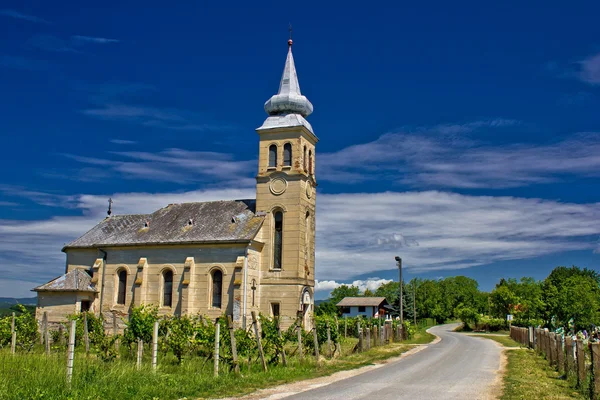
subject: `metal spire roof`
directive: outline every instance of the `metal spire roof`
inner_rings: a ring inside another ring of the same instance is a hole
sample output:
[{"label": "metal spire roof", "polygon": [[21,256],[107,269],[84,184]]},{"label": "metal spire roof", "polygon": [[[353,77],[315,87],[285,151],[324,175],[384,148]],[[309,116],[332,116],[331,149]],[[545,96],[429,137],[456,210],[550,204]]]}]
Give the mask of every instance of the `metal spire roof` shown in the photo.
[{"label": "metal spire roof", "polygon": [[298,126],[303,125],[312,132],[312,128],[305,118],[313,112],[313,106],[307,98],[301,94],[300,88],[292,52],[292,40],[288,40],[288,52],[284,69],[280,84],[278,93],[270,98],[265,104],[264,109],[270,115],[259,129],[265,129]]}]

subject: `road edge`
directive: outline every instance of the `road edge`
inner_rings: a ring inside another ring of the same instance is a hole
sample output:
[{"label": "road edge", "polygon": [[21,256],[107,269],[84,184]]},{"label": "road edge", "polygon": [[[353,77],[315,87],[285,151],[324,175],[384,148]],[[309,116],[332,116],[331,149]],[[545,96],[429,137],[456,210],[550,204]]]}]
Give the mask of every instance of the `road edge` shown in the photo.
[{"label": "road edge", "polygon": [[388,364],[394,363],[419,352],[431,345],[437,344],[441,341],[440,337],[429,331],[431,328],[426,331],[435,336],[434,340],[426,344],[408,344],[408,346],[414,346],[414,347],[398,356],[384,360],[378,361],[373,364],[353,369],[336,372],[330,375],[301,380],[258,390],[242,397],[234,397],[222,398],[218,400],[232,400],[236,399],[249,400],[276,400],[328,385],[343,380],[380,368]]}]

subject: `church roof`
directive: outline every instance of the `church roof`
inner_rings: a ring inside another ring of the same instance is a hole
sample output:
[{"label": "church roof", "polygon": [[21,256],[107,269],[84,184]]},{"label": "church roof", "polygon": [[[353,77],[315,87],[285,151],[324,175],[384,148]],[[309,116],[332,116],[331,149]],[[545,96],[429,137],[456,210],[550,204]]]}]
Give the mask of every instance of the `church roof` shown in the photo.
[{"label": "church roof", "polygon": [[67,273],[33,289],[33,291],[66,291],[93,292],[97,292],[91,281],[91,276],[86,272],[79,269],[75,269]]},{"label": "church roof", "polygon": [[304,126],[312,133],[312,128],[309,122],[305,118],[313,112],[313,106],[309,100],[301,93],[293,56],[292,51],[292,40],[288,40],[288,53],[281,80],[278,93],[270,98],[265,104],[264,108],[269,116],[258,130],[285,127]]},{"label": "church roof", "polygon": [[232,201],[218,201],[171,204],[150,214],[124,215],[117,215],[106,218],[89,231],[79,238],[66,245],[63,250],[74,248],[93,248],[115,246],[127,246],[164,244],[219,243],[217,242],[236,243],[248,242],[253,239],[262,225],[265,216],[255,215],[255,200],[234,200]]}]

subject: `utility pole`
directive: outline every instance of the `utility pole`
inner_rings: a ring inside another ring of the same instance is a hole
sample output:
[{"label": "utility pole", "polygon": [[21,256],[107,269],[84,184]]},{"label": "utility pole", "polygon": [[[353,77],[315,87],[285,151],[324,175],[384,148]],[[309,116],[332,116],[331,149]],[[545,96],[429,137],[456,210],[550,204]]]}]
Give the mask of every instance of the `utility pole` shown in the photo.
[{"label": "utility pole", "polygon": [[403,325],[403,292],[402,271],[402,259],[398,256],[396,256],[395,259],[397,263],[399,271],[399,293],[400,299],[399,297],[400,313],[400,323],[402,327]]},{"label": "utility pole", "polygon": [[414,325],[416,328],[417,324],[417,319],[416,314],[417,316],[416,306],[416,302],[415,298],[416,294],[416,280],[417,279],[413,278],[413,313]]}]

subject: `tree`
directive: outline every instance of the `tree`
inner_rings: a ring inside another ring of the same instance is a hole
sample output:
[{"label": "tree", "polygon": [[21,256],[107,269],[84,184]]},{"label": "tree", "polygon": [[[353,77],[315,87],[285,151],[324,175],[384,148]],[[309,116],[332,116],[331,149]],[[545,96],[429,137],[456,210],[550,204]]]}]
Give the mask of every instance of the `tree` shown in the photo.
[{"label": "tree", "polygon": [[375,291],[375,296],[380,297],[385,297],[388,303],[393,306],[398,302],[399,294],[399,282],[393,281],[384,284],[378,287]]},{"label": "tree", "polygon": [[545,304],[545,318],[547,325],[568,328],[569,320],[573,319],[576,329],[587,328],[598,321],[600,304],[600,276],[594,271],[584,268],[559,266],[554,269],[544,281],[543,286],[543,300]]},{"label": "tree", "polygon": [[493,317],[505,319],[507,314],[512,314],[514,310],[515,305],[519,304],[519,299],[517,295],[512,291],[508,284],[502,284],[505,282],[501,282],[490,294],[491,309],[491,313]]},{"label": "tree", "polygon": [[360,291],[357,286],[342,285],[332,290],[329,301],[330,301],[335,305],[340,302],[343,298],[348,297],[361,297]]},{"label": "tree", "polygon": [[337,305],[340,301],[346,297],[362,297],[360,293],[359,288],[355,286],[342,285],[332,290],[328,299],[322,302],[316,307],[315,312],[316,315],[341,315],[341,309],[338,308]]},{"label": "tree", "polygon": [[330,315],[337,315],[339,311],[337,306],[330,300],[327,300],[322,302],[315,307],[315,313],[317,316]]}]

